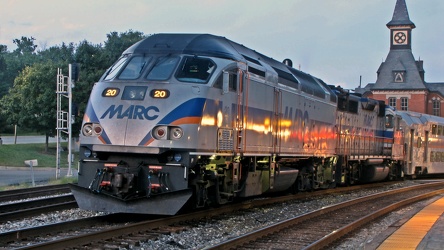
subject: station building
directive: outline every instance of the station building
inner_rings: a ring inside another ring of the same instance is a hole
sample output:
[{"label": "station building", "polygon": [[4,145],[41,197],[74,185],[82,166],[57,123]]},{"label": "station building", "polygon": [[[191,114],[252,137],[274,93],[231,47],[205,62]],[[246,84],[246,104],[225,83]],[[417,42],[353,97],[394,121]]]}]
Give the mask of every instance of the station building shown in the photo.
[{"label": "station building", "polygon": [[444,117],[444,82],[430,83],[425,81],[425,75],[424,64],[422,60],[415,60],[412,51],[412,31],[417,26],[410,20],[407,6],[405,0],[397,0],[394,11],[392,20],[386,25],[390,32],[390,50],[385,61],[381,63],[380,67],[377,71],[377,79],[375,83],[370,83],[363,88],[359,87],[354,91],[363,95],[363,96],[385,101],[389,105],[399,110],[405,110],[434,115]]}]

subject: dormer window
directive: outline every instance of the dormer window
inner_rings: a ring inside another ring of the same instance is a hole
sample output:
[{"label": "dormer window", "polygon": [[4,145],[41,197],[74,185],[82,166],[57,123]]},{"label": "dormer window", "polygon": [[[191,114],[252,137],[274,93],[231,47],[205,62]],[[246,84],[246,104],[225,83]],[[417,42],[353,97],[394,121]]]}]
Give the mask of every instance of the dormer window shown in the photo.
[{"label": "dormer window", "polygon": [[394,78],[394,82],[399,83],[404,83],[405,81],[405,71],[393,71]]}]

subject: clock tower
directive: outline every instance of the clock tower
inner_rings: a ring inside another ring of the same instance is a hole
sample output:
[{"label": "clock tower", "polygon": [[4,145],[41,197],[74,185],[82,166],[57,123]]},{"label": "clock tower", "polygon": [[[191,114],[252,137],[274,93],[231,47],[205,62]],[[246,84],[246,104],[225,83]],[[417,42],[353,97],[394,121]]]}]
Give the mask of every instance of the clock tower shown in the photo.
[{"label": "clock tower", "polygon": [[416,27],[414,23],[410,20],[405,0],[397,0],[392,20],[386,25],[390,30],[391,44],[391,49],[411,49],[411,38],[412,30]]},{"label": "clock tower", "polygon": [[397,0],[393,14],[392,20],[385,25],[390,31],[390,50],[385,62],[382,62],[377,72],[377,78],[376,82],[371,88],[371,93],[369,96],[379,100],[383,100],[388,104],[400,110],[406,110],[427,113],[426,101],[429,91],[425,85],[423,63],[421,60],[415,60],[412,51],[412,30],[417,26],[410,20],[406,4],[406,0]]},{"label": "clock tower", "polygon": [[422,60],[416,60],[412,52],[412,30],[417,26],[410,20],[406,4],[406,0],[397,0],[391,21],[385,24],[390,31],[390,50],[385,61],[381,63],[377,71],[377,79],[375,83],[370,83],[364,88],[359,87],[355,91],[363,96],[385,101],[385,103],[399,110],[411,111],[435,115],[444,117],[444,99],[444,82],[439,82],[431,83],[425,81],[425,73]]}]

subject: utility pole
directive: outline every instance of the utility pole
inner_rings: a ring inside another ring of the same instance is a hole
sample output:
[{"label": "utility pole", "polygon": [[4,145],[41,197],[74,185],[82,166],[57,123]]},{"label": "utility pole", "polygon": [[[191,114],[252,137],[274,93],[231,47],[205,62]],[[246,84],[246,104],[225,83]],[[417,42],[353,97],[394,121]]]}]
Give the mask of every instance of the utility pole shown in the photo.
[{"label": "utility pole", "polygon": [[[57,146],[56,169],[56,179],[58,179],[60,175],[60,157],[61,147],[60,142],[62,133],[66,133],[68,136],[68,171],[67,176],[72,176],[72,164],[73,160],[72,147],[72,124],[74,121],[72,111],[72,89],[74,88],[74,84],[78,77],[78,68],[77,64],[69,64],[69,76],[65,77],[62,73],[62,69],[58,68],[57,77],[57,88],[56,92],[57,96],[57,124],[56,128],[57,132]],[[62,105],[68,101],[68,111],[64,111]],[[67,79],[67,83],[65,83],[65,79]]]}]

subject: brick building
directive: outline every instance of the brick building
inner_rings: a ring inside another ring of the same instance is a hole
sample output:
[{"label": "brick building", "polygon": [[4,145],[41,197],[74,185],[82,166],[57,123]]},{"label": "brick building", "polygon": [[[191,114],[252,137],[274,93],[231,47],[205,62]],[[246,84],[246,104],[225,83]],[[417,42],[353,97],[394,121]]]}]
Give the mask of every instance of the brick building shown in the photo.
[{"label": "brick building", "polygon": [[370,83],[364,88],[358,88],[354,91],[365,96],[384,101],[399,110],[406,110],[435,115],[440,116],[444,116],[444,111],[442,107],[444,102],[444,83],[429,83],[425,81],[425,73],[422,60],[415,60],[412,51],[412,30],[417,26],[410,20],[405,0],[397,0],[394,11],[392,20],[386,25],[390,31],[390,50],[386,59],[380,66],[377,72],[377,79],[375,83]]}]

